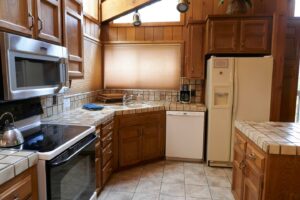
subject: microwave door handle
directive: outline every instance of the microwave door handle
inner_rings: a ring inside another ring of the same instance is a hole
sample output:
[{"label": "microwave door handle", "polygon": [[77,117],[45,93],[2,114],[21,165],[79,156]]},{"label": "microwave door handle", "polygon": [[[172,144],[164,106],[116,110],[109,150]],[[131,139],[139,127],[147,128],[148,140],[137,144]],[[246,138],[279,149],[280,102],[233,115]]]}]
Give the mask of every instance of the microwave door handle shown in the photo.
[{"label": "microwave door handle", "polygon": [[62,70],[63,75],[61,83],[62,81],[63,85],[63,86],[67,86],[66,85],[68,81],[68,68],[67,59],[65,58],[61,58],[60,61],[60,63]]},{"label": "microwave door handle", "polygon": [[57,167],[62,165],[66,163],[79,154],[80,152],[81,151],[95,141],[98,137],[97,135],[96,137],[91,140],[86,144],[79,149],[71,155],[63,160],[58,162],[50,163],[50,167]]}]

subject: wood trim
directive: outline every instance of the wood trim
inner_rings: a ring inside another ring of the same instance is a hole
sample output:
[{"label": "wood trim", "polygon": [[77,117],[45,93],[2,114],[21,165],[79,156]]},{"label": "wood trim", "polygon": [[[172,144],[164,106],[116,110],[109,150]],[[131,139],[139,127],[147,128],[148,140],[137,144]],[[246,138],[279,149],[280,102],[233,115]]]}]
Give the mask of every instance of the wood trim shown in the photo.
[{"label": "wood trim", "polygon": [[103,2],[102,1],[101,12],[101,16],[102,22],[109,21],[131,12],[132,11],[136,9],[139,9],[155,2],[159,0],[130,0],[132,1],[124,0],[107,0]]},{"label": "wood trim", "polygon": [[89,18],[88,19],[96,24],[99,24],[100,23],[99,20],[98,20],[89,14],[85,12],[84,11],[83,15],[85,18]]},{"label": "wood trim", "polygon": [[98,39],[89,35],[85,33],[84,36],[84,38],[87,38],[92,41],[96,43],[100,43],[100,39]]},{"label": "wood trim", "polygon": [[106,44],[173,44],[178,43],[183,44],[185,43],[184,40],[163,40],[159,41],[108,41],[100,42],[105,45]]}]

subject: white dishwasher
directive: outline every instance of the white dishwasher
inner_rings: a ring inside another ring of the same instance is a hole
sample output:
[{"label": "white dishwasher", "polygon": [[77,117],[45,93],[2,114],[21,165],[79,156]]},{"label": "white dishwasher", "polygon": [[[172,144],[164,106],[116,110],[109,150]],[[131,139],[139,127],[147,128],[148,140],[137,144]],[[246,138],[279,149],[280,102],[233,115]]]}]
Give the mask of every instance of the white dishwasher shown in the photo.
[{"label": "white dishwasher", "polygon": [[166,140],[166,158],[169,159],[182,160],[199,161],[203,160],[204,136],[204,122],[205,112],[195,112],[173,111],[167,111]]}]

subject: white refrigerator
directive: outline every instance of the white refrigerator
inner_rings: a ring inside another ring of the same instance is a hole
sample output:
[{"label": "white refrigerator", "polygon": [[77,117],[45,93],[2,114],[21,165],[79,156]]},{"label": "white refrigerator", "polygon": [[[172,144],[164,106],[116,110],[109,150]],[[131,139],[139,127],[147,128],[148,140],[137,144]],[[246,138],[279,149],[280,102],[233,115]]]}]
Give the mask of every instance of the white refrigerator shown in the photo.
[{"label": "white refrigerator", "polygon": [[208,109],[207,144],[207,161],[209,166],[231,166],[231,162],[233,158],[234,122],[236,120],[265,121],[269,121],[270,115],[271,94],[273,66],[273,59],[270,55],[269,57],[249,57],[245,58],[231,57],[212,57],[207,62],[206,99],[206,105]]}]

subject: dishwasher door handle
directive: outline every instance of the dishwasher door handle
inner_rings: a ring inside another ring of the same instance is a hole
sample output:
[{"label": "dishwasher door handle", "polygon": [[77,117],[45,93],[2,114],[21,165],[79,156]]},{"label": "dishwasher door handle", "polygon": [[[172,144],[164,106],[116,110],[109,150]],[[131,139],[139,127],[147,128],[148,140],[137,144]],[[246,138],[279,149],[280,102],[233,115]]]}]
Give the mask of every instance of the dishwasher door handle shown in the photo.
[{"label": "dishwasher door handle", "polygon": [[167,114],[167,116],[187,116],[191,117],[204,116],[204,112],[184,112],[172,111],[168,111]]}]

